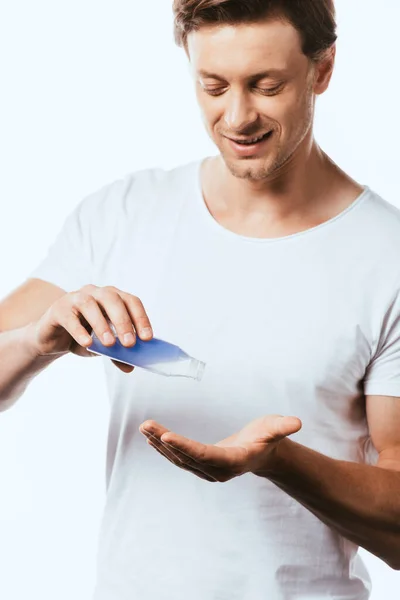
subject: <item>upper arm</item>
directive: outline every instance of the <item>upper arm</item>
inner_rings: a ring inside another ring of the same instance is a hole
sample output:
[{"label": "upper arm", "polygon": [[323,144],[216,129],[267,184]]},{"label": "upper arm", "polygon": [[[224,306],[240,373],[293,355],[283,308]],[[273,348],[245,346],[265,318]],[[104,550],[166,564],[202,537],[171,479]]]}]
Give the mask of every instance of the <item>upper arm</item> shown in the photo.
[{"label": "upper arm", "polygon": [[379,455],[378,466],[398,471],[400,471],[400,397],[388,396],[366,395],[366,405],[367,419],[371,436],[371,440]]},{"label": "upper arm", "polygon": [[6,297],[0,301],[0,332],[20,328],[25,326],[39,319],[54,302],[67,292],[55,285],[40,279],[35,279],[31,278],[25,282]]}]

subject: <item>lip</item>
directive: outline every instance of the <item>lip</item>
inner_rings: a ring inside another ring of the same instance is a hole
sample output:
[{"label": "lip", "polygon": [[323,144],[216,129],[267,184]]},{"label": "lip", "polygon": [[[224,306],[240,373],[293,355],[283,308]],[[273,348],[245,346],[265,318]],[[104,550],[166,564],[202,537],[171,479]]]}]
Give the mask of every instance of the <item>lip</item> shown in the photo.
[{"label": "lip", "polygon": [[247,145],[243,145],[236,142],[227,136],[226,139],[234,153],[239,156],[244,156],[246,157],[255,155],[264,150],[266,145],[270,140],[272,138],[273,132],[271,131],[269,136],[260,142],[257,142],[253,144]]}]

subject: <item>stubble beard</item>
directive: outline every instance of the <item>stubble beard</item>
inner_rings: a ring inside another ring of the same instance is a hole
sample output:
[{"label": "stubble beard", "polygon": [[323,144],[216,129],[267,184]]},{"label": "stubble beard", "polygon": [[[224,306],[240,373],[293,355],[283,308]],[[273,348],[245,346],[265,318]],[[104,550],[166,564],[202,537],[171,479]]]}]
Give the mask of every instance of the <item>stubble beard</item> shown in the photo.
[{"label": "stubble beard", "polygon": [[286,161],[283,161],[278,149],[276,157],[270,163],[271,159],[262,157],[258,159],[244,159],[236,161],[232,160],[221,150],[221,155],[227,168],[234,177],[246,180],[259,181],[267,178],[273,174]]}]

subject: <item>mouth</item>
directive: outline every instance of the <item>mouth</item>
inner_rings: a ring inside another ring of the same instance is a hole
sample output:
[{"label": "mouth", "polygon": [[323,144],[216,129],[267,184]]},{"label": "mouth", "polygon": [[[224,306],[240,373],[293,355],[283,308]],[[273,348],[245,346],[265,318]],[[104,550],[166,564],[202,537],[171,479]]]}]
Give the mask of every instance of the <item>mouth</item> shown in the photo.
[{"label": "mouth", "polygon": [[273,135],[273,131],[272,130],[256,137],[242,139],[238,138],[234,139],[227,137],[226,138],[231,151],[238,158],[249,159],[264,156],[269,149],[270,141]]},{"label": "mouth", "polygon": [[272,135],[272,131],[270,131],[266,133],[256,137],[250,138],[241,139],[231,138],[226,138],[230,140],[230,141],[243,146],[252,146],[261,143]]}]

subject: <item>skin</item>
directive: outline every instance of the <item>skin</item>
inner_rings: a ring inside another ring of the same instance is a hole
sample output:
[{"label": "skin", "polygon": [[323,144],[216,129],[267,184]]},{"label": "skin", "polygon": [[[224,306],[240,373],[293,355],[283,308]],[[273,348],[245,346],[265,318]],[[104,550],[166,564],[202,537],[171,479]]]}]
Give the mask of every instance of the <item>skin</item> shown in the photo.
[{"label": "skin", "polygon": [[[255,237],[277,237],[312,227],[336,215],[353,202],[362,191],[361,187],[336,166],[318,146],[313,138],[313,122],[316,96],[326,92],[334,67],[335,47],[329,50],[323,60],[316,64],[302,53],[300,34],[289,24],[279,19],[248,25],[204,27],[188,36],[187,50],[196,87],[197,98],[207,132],[219,150],[219,156],[204,162],[202,175],[204,196],[210,212],[220,223],[233,231]],[[253,138],[271,130],[273,134],[267,145],[253,157],[238,157],[233,151],[227,138],[240,139]],[[266,71],[270,72],[269,76],[260,77],[256,75]]]},{"label": "skin", "polygon": [[[253,237],[273,237],[289,235],[317,225],[339,214],[359,196],[363,188],[342,171],[318,146],[313,137],[313,122],[316,97],[328,89],[334,65],[335,49],[331,48],[319,63],[313,63],[302,53],[299,34],[291,25],[281,20],[271,20],[249,25],[204,27],[189,35],[187,50],[196,84],[197,97],[207,131],[219,150],[220,155],[203,163],[202,180],[204,198],[210,212],[221,225],[237,233]],[[144,422],[139,430],[155,450],[178,467],[208,482],[224,482],[246,473],[269,479],[319,517],[322,522],[383,560],[394,569],[400,569],[400,398],[385,396],[366,396],[366,415],[372,441],[380,456],[376,466],[334,460],[290,440],[289,436],[303,426],[298,418],[278,415],[261,416],[227,438],[210,445],[186,438],[151,420]],[[245,158],[235,155],[226,138],[251,138],[271,130],[273,135],[260,154]],[[273,75],[256,78],[256,72],[276,70]],[[220,95],[212,96],[209,91],[215,91]],[[266,91],[279,86],[274,92]]]}]

